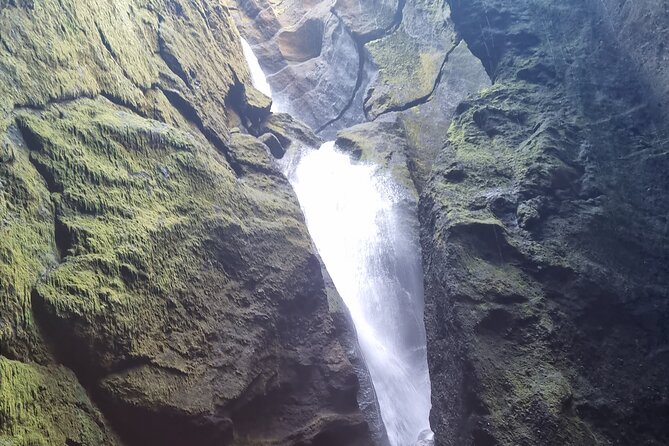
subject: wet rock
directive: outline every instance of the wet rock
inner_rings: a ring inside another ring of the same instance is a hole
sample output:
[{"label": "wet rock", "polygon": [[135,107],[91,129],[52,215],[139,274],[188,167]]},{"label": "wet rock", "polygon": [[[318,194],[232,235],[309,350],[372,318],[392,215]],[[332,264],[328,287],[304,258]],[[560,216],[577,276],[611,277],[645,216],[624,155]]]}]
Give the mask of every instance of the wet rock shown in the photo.
[{"label": "wet rock", "polygon": [[357,125],[341,131],[337,134],[336,145],[341,149],[350,153],[357,160],[374,164],[379,166],[390,174],[398,184],[404,187],[413,199],[414,205],[417,201],[417,193],[412,178],[409,164],[410,160],[409,155],[410,150],[403,127],[396,119],[389,118],[385,121],[381,120]]},{"label": "wet rock", "polygon": [[276,136],[270,133],[266,133],[261,136],[259,140],[268,147],[273,156],[278,159],[282,158],[285,153],[285,149],[280,142]]},{"label": "wet rock", "polygon": [[269,99],[253,89],[229,8],[185,1],[61,2],[46,0],[38,8],[21,1],[3,8],[0,29],[13,38],[0,48],[0,102],[5,113],[0,132],[16,153],[13,162],[0,162],[0,240],[0,394],[0,443],[102,445],[256,444],[269,441],[276,445],[325,444],[371,445],[371,434],[356,401],[358,382],[329,311],[326,286],[296,198],[262,142],[240,130],[283,135],[292,141],[317,140],[313,133],[287,116],[271,117]]},{"label": "wet rock", "polygon": [[349,30],[361,40],[368,41],[381,36],[384,32],[389,31],[396,22],[397,17],[401,13],[399,0],[373,0],[364,2],[356,0],[337,0],[334,6],[334,10],[343,21]]},{"label": "wet rock", "polygon": [[[455,25],[495,82],[458,107],[421,198],[422,243],[425,269],[428,354],[432,383],[432,425],[437,445],[500,445],[663,444],[669,433],[659,414],[667,411],[669,362],[666,357],[649,360],[654,345],[665,344],[663,322],[669,315],[667,296],[669,245],[661,214],[669,207],[669,186],[660,172],[668,167],[662,143],[669,127],[662,115],[648,111],[648,98],[656,98],[646,84],[649,69],[655,79],[663,75],[653,57],[641,71],[632,60],[638,56],[610,30],[611,18],[602,12],[617,2],[567,2],[559,5],[541,0],[450,2]],[[636,22],[642,15],[635,5],[617,5],[628,13],[613,13],[613,23]],[[645,39],[643,48],[657,48],[661,34],[637,34],[632,40]],[[644,20],[650,25],[658,19],[649,13]],[[650,158],[660,164],[651,168]]]},{"label": "wet rock", "polygon": [[251,125],[257,125],[265,119],[270,113],[272,105],[272,99],[268,97],[253,87],[245,87],[244,92],[244,103],[241,109],[243,114],[251,120]]},{"label": "wet rock", "polygon": [[262,123],[261,130],[264,133],[271,133],[278,139],[282,146],[286,149],[294,143],[303,144],[309,147],[318,147],[322,144],[322,140],[314,134],[312,130],[304,124],[296,120],[286,113],[273,113]]},{"label": "wet rock", "polygon": [[[453,118],[457,113],[456,109],[467,98],[490,86],[491,82],[479,59],[472,55],[465,42],[461,41],[449,55],[439,75],[439,80],[437,86],[428,99],[404,111],[396,113],[405,130],[411,149],[409,153],[414,167],[414,179],[417,188],[421,190],[430,174],[434,161],[437,157],[439,150],[447,144],[448,139],[447,130]],[[462,175],[453,171],[446,174],[456,180]]]},{"label": "wet rock", "polygon": [[397,29],[390,34],[380,39],[369,42],[366,46],[371,63],[379,69],[377,76],[370,82],[364,106],[366,112],[372,119],[380,114],[407,108],[412,104],[426,99],[434,90],[443,65],[448,55],[458,44],[458,37],[453,27],[447,25],[450,20],[450,10],[447,4],[440,0],[419,0],[406,3],[404,8],[402,21]]},{"label": "wet rock", "polygon": [[264,4],[260,12],[247,6],[240,5],[236,20],[244,36],[252,43],[272,89],[275,102],[281,111],[289,113],[304,122],[314,130],[318,130],[339,116],[347,107],[356,91],[360,62],[357,46],[345,25],[331,10],[332,0],[304,2],[294,0],[280,5]]},{"label": "wet rock", "polygon": [[647,89],[646,96],[649,106],[653,108],[654,112],[660,114],[666,118],[669,111],[669,56],[669,9],[665,1],[659,0],[643,0],[633,3],[629,3],[619,0],[606,0],[599,3],[602,17],[612,35],[630,57],[634,65],[640,69],[647,81],[646,85]]}]

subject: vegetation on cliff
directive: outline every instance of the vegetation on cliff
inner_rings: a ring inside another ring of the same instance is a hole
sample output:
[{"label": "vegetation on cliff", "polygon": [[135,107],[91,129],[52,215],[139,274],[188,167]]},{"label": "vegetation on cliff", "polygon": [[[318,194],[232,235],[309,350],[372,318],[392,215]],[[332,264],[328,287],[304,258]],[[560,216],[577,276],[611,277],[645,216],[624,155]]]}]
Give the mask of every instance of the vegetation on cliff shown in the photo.
[{"label": "vegetation on cliff", "polygon": [[[268,148],[245,130],[258,128],[269,112],[270,101],[251,87],[238,36],[226,7],[217,2],[148,0],[65,2],[3,2],[0,7],[0,96],[2,100],[0,183],[0,440],[19,445],[188,444],[297,444],[324,443],[370,444],[369,431],[356,402],[357,380],[330,314],[326,287],[292,189],[271,162]],[[277,135],[299,133],[299,125],[287,121],[273,124]]]},{"label": "vegetation on cliff", "polygon": [[652,112],[653,95],[625,49],[613,38],[596,2],[573,1],[558,5],[538,0],[521,1],[452,1],[454,23],[494,80],[494,86],[461,103],[448,133],[449,141],[440,152],[422,202],[423,245],[426,269],[428,346],[433,386],[433,423],[439,444],[462,445],[664,444],[669,436],[666,423],[669,365],[665,352],[668,284],[666,214],[667,204],[666,161],[661,141],[667,125]]}]

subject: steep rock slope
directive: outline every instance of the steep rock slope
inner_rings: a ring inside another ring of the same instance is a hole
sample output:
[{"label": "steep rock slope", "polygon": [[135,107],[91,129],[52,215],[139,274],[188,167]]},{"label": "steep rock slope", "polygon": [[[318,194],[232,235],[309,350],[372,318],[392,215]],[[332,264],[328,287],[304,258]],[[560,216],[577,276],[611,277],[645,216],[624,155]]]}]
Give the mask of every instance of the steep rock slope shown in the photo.
[{"label": "steep rock slope", "polygon": [[[218,2],[141,0],[103,1],[44,1],[0,2],[0,104],[2,108],[0,162],[0,442],[22,445],[259,444],[370,445],[369,431],[356,403],[357,380],[329,313],[326,287],[296,200],[285,178],[273,167],[267,146],[235,127],[258,127],[269,111],[270,102],[251,87],[238,37],[227,8]],[[274,131],[290,134],[300,130],[284,119]]]},{"label": "steep rock slope", "polygon": [[[405,128],[412,160],[420,164],[419,176],[425,176],[435,152],[434,147],[443,144],[443,127],[448,125],[457,105],[467,94],[477,91],[490,82],[478,59],[474,57],[453,27],[449,5],[443,0],[390,1],[386,0],[355,1],[337,0],[274,2],[264,0],[236,1],[237,9],[234,15],[241,31],[251,43],[267,75],[278,105],[306,122],[322,137],[334,139],[339,130],[383,117],[393,121],[398,117],[387,115],[400,114],[401,125]],[[303,41],[309,41],[319,51],[311,51],[308,58],[297,60],[292,56],[297,53],[305,54]]]},{"label": "steep rock slope", "polygon": [[[448,144],[440,151],[421,202],[422,241],[426,274],[426,316],[429,360],[433,389],[432,424],[440,445],[660,445],[669,442],[669,363],[666,321],[669,316],[669,236],[667,229],[669,195],[666,123],[655,107],[662,99],[657,87],[646,82],[664,77],[658,63],[644,54],[664,51],[662,35],[636,34],[632,43],[611,33],[611,26],[662,23],[666,30],[666,17],[627,3],[628,14],[604,15],[621,2],[516,0],[452,0],[454,24],[495,81],[493,86],[461,104],[448,133]],[[644,43],[640,54],[634,41]]]}]

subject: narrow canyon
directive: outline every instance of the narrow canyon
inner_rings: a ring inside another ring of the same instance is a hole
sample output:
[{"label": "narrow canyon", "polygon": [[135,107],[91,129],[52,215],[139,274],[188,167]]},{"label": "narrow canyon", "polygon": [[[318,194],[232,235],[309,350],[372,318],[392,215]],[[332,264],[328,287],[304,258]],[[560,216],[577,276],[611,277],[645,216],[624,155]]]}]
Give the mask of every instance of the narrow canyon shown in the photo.
[{"label": "narrow canyon", "polygon": [[663,446],[669,444],[669,5],[663,0],[97,0],[0,0],[0,446]]}]

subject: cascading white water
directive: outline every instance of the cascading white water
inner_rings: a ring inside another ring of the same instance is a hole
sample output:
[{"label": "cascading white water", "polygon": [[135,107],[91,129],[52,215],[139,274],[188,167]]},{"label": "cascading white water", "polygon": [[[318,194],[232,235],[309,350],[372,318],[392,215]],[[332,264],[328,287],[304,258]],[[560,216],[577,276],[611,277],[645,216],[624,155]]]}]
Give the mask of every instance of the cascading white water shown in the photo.
[{"label": "cascading white water", "polygon": [[429,430],[430,386],[427,368],[424,331],[422,273],[415,227],[406,213],[406,192],[372,164],[354,164],[348,155],[336,150],[333,142],[327,142],[318,150],[307,150],[287,171],[304,212],[310,233],[337,289],[348,307],[356,329],[360,346],[378,398],[382,418],[392,446],[413,446],[422,432]]},{"label": "cascading white water", "polygon": [[[312,238],[337,289],[348,308],[355,326],[361,350],[375,389],[383,422],[386,428],[391,446],[414,446],[420,437],[427,445],[432,437],[429,424],[430,386],[426,356],[426,344],[423,320],[423,288],[416,219],[407,203],[408,193],[375,165],[353,162],[348,155],[337,150],[333,141],[319,148],[293,148],[280,162],[298,197]],[[249,64],[252,71],[259,66],[251,51]]]},{"label": "cascading white water", "polygon": [[246,40],[242,38],[242,49],[250,71],[252,83],[255,88],[267,96],[272,98],[272,91],[258,60],[253,51],[250,45]]}]

